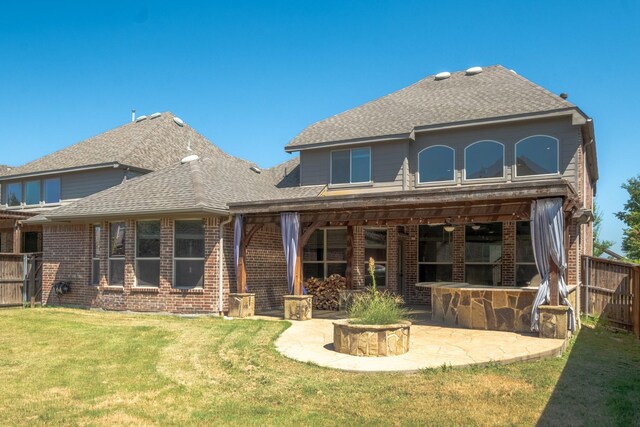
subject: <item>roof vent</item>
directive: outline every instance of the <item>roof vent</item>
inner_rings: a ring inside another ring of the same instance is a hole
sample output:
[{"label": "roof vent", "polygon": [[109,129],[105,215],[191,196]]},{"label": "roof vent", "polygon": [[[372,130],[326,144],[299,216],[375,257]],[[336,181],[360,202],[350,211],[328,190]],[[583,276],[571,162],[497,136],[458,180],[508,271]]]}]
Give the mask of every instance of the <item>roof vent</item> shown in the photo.
[{"label": "roof vent", "polygon": [[475,75],[480,73],[483,71],[482,67],[476,66],[478,67],[472,67],[467,69],[466,71],[466,75],[470,76],[471,75]]},{"label": "roof vent", "polygon": [[450,74],[452,73],[444,71],[446,72],[441,72],[435,75],[435,80],[443,80],[448,78],[452,75]]},{"label": "roof vent", "polygon": [[568,94],[563,92],[563,94],[562,92],[559,96],[563,99],[566,100],[568,98]]},{"label": "roof vent", "polygon": [[178,117],[174,117],[173,119],[175,123],[182,127],[183,125],[184,127],[184,121]]},{"label": "roof vent", "polygon": [[511,69],[508,71],[512,72],[512,73],[517,75],[517,72],[515,70]]},{"label": "roof vent", "polygon": [[149,116],[150,119],[154,119],[161,116],[162,113],[158,112],[154,113]]},{"label": "roof vent", "polygon": [[199,159],[199,156],[195,154],[184,157],[181,161],[182,165],[183,164],[194,161]]},{"label": "roof vent", "polygon": [[147,116],[145,115],[141,115],[143,116],[139,116],[136,120],[136,122],[140,122],[147,119]]},{"label": "roof vent", "polygon": [[251,166],[250,169],[251,170],[256,173],[260,174],[261,173],[261,169],[259,167],[255,166]]}]

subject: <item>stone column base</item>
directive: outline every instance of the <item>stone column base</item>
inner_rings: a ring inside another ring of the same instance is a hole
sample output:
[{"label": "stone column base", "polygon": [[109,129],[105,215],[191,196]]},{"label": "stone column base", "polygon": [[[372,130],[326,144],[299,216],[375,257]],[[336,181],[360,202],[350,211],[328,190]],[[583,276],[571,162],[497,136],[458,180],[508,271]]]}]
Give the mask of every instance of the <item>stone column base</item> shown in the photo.
[{"label": "stone column base", "polygon": [[312,317],[313,295],[284,295],[284,320],[310,320]]},{"label": "stone column base", "polygon": [[255,312],[255,293],[229,293],[229,307],[228,316],[232,317],[241,318],[250,317],[254,316]]},{"label": "stone column base", "polygon": [[539,308],[539,337],[544,338],[566,339],[570,337],[570,332],[567,327],[568,321],[568,306],[557,306],[541,305]]}]

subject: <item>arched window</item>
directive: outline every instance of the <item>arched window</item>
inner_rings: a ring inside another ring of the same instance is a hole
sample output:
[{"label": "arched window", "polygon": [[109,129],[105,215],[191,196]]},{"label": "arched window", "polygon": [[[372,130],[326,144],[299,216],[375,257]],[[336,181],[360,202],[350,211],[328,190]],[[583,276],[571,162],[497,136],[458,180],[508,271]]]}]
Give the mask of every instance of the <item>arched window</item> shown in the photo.
[{"label": "arched window", "polygon": [[494,141],[478,141],[465,148],[465,179],[501,178],[504,177],[504,147],[501,143]]},{"label": "arched window", "polygon": [[525,176],[553,174],[557,174],[559,169],[558,160],[558,139],[549,136],[535,135],[524,139],[518,142],[515,147],[515,152],[516,176],[520,177]]},{"label": "arched window", "polygon": [[455,168],[454,165],[454,150],[446,146],[433,146],[424,149],[418,153],[418,161],[419,183],[425,183],[449,181],[453,181]]}]

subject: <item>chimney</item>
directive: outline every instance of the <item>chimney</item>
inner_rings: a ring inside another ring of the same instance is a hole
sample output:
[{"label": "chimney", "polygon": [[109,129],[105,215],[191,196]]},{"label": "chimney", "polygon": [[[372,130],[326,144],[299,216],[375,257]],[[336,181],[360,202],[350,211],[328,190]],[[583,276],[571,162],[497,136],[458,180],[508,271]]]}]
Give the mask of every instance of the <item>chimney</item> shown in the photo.
[{"label": "chimney", "polygon": [[135,115],[136,111],[137,110],[133,109],[131,111],[132,116],[131,121],[134,122],[135,122]]}]

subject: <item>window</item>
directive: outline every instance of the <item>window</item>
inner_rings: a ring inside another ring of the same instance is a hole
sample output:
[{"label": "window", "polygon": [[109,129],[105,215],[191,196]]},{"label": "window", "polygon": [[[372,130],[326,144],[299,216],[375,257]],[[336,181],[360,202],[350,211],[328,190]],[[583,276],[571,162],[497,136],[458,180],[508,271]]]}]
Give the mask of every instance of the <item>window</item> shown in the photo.
[{"label": "window", "polygon": [[101,244],[101,225],[93,225],[92,230],[92,285],[99,285],[100,281],[100,266]]},{"label": "window", "polygon": [[124,286],[125,245],[125,237],[126,227],[124,222],[110,223],[109,259],[109,286]]},{"label": "window", "polygon": [[25,205],[36,205],[40,203],[40,181],[26,181],[25,184]]},{"label": "window", "polygon": [[11,183],[7,185],[7,206],[19,206],[22,202],[22,187],[21,183]]},{"label": "window", "polygon": [[59,203],[61,198],[60,183],[60,178],[53,178],[44,180],[44,203]]},{"label": "window", "polygon": [[372,285],[368,262],[371,257],[375,260],[375,267],[374,274],[377,286],[386,286],[387,248],[387,229],[364,229],[364,239],[365,273],[365,285],[369,286]]},{"label": "window", "polygon": [[533,280],[538,274],[537,268],[535,263],[535,259],[531,237],[531,229],[530,222],[526,221],[520,221],[516,223],[516,282],[517,286],[527,286],[531,285]]},{"label": "window", "polygon": [[502,223],[487,223],[476,225],[467,225],[465,228],[465,282],[472,284],[490,286],[501,285],[502,243]]},{"label": "window", "polygon": [[331,184],[341,184],[371,182],[371,150],[368,148],[362,148],[347,150],[331,151]]},{"label": "window", "polygon": [[433,282],[452,281],[452,272],[453,246],[451,233],[446,232],[442,225],[437,226],[421,225],[419,229],[418,256],[419,276],[419,282]]},{"label": "window", "polygon": [[517,143],[515,147],[516,163],[516,176],[520,177],[525,176],[552,174],[558,173],[558,140],[554,138],[547,136],[538,135],[529,137]]},{"label": "window", "polygon": [[493,141],[480,141],[470,145],[465,148],[465,179],[469,180],[471,179],[500,178],[504,177],[504,146],[500,143]]},{"label": "window", "polygon": [[419,183],[442,182],[453,181],[455,170],[454,161],[455,153],[452,148],[444,146],[432,146],[421,151],[418,155],[418,161]]},{"label": "window", "polygon": [[136,286],[147,287],[158,287],[160,279],[160,221],[141,221],[136,223]]},{"label": "window", "polygon": [[303,276],[305,280],[311,277],[318,278],[324,278],[334,274],[338,274],[344,277],[346,274],[346,267],[347,233],[346,228],[330,228],[328,229],[319,229],[314,232],[305,246],[303,250]]},{"label": "window", "polygon": [[203,287],[204,271],[204,224],[202,220],[175,220],[174,259],[174,287],[185,288]]}]

